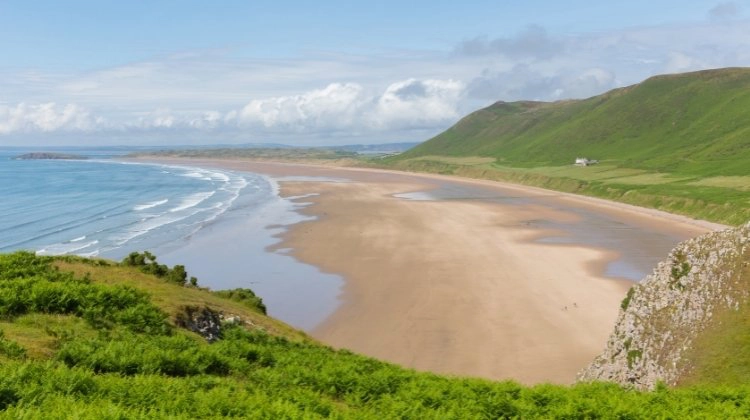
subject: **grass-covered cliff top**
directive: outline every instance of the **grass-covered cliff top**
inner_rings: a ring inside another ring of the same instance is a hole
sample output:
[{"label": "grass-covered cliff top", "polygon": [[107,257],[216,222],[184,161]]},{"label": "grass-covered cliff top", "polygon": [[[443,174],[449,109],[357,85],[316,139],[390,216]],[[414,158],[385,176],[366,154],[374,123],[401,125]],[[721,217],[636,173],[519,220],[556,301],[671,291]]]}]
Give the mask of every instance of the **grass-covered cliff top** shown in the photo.
[{"label": "grass-covered cliff top", "polygon": [[39,257],[21,252],[0,256],[0,416],[11,418],[176,418],[234,417],[251,418],[584,418],[596,417],[609,418],[718,418],[743,417],[750,414],[750,387],[705,386],[640,393],[611,384],[582,384],[570,387],[546,385],[525,388],[515,383],[446,377],[413,371],[347,352],[330,349],[280,322],[265,316],[262,304],[248,289],[218,294],[195,286],[180,267],[164,267],[147,254],[137,254],[123,263],[67,257]]}]

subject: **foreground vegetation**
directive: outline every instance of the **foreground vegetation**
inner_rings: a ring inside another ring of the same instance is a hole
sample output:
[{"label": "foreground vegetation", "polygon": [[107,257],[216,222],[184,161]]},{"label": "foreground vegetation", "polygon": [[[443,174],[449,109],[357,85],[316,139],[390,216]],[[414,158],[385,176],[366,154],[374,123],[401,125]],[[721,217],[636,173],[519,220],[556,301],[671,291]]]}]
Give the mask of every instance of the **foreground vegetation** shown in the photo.
[{"label": "foreground vegetation", "polygon": [[[654,77],[636,85],[611,91],[588,99],[550,103],[525,101],[512,103],[499,102],[469,115],[441,134],[402,154],[384,161],[393,168],[508,181],[605,198],[734,225],[750,220],[750,123],[742,114],[750,105],[750,69],[733,68]],[[592,167],[572,167],[577,156],[600,160],[601,165]]]},{"label": "foreground vegetation", "polygon": [[[541,385],[527,388],[516,383],[445,377],[410,370],[318,344],[301,333],[265,316],[249,290],[218,295],[183,280],[181,268],[160,269],[154,258],[134,256],[122,263],[67,257],[39,257],[22,252],[0,256],[0,416],[11,418],[195,418],[224,416],[258,418],[628,418],[733,418],[750,416],[750,386],[695,386],[683,389],[660,388],[648,394],[600,383],[565,386]],[[219,339],[209,343],[199,334],[176,326],[175,319],[186,307],[204,307],[226,316]]]}]

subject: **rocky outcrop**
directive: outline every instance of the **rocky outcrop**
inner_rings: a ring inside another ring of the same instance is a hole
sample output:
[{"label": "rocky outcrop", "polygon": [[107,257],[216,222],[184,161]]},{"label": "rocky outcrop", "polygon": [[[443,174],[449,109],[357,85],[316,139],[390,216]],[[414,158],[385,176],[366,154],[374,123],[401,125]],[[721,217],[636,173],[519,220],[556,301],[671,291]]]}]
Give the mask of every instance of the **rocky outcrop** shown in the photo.
[{"label": "rocky outcrop", "polygon": [[721,308],[736,308],[748,298],[748,290],[740,286],[740,275],[750,259],[750,223],[741,227],[707,234],[681,243],[669,255],[666,261],[659,263],[654,272],[632,288],[622,303],[617,323],[604,351],[585,369],[579,374],[579,381],[610,381],[640,389],[653,389],[659,381],[673,386],[688,367],[685,357],[695,338],[704,330],[715,311]]},{"label": "rocky outcrop", "polygon": [[175,324],[179,327],[187,329],[200,335],[209,342],[213,342],[221,338],[222,324],[237,324],[242,325],[246,323],[238,316],[223,314],[207,307],[189,306],[183,306],[175,318]]}]

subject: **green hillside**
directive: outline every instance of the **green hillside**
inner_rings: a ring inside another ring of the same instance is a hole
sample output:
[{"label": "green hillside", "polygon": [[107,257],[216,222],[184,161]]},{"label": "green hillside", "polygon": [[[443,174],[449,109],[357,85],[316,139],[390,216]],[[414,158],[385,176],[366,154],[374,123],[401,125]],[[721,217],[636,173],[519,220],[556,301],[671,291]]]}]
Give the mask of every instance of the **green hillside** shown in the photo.
[{"label": "green hillside", "polygon": [[[466,176],[506,180],[608,198],[737,225],[750,218],[750,116],[750,68],[731,68],[653,77],[637,85],[611,91],[588,99],[554,102],[500,102],[471,114],[443,133],[400,155],[385,161],[388,165],[403,169],[449,173]],[[600,165],[585,168],[571,167],[577,156],[600,160]]]},{"label": "green hillside", "polygon": [[[190,284],[180,267],[166,268],[141,254],[123,263],[68,257],[38,257],[26,252],[0,255],[0,418],[207,418],[228,417],[251,418],[433,418],[438,419],[535,418],[735,418],[750,415],[750,390],[747,386],[697,385],[680,389],[659,388],[654,392],[639,392],[604,383],[581,384],[569,387],[546,385],[525,388],[515,383],[446,377],[409,370],[344,351],[335,351],[264,315],[264,308],[250,290],[219,294]],[[190,326],[197,314],[204,319],[222,315],[216,336]]]},{"label": "green hillside", "polygon": [[653,77],[637,85],[616,90],[584,100],[549,103],[535,102],[498,103],[471,114],[442,134],[402,154],[400,158],[433,155],[493,157],[504,163],[522,166],[551,166],[569,164],[578,156],[586,156],[626,167],[696,175],[750,175],[750,127],[750,69],[723,69]]}]

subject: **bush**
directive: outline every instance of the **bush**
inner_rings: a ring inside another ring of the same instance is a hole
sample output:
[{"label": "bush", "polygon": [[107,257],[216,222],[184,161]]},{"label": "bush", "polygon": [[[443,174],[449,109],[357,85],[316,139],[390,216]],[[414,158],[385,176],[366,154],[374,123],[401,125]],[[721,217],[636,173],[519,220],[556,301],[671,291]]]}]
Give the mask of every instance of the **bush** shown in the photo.
[{"label": "bush", "polygon": [[256,295],[251,289],[243,288],[235,288],[237,289],[214,291],[213,293],[218,296],[242,303],[246,306],[263,314],[267,314],[267,309],[261,298]]},{"label": "bush", "polygon": [[[142,253],[132,252],[122,260],[122,264],[126,266],[138,267],[142,272],[155,275],[168,281],[180,285],[186,285],[188,281],[187,273],[183,265],[176,265],[171,269],[167,266],[163,264],[159,264],[156,260],[156,256],[146,250]],[[190,277],[190,284],[197,287],[197,279],[194,277]]]},{"label": "bush", "polygon": [[70,273],[62,273],[51,266],[50,259],[23,252],[0,256],[0,267],[10,265],[11,269],[6,272],[0,271],[0,317],[9,318],[28,313],[67,314],[81,317],[97,328],[109,328],[116,324],[122,325],[134,331],[162,334],[168,334],[170,330],[165,313],[151,303],[148,295],[131,287],[115,285],[92,284],[88,278],[77,278]]},{"label": "bush", "polygon": [[0,355],[3,355],[11,359],[25,359],[26,355],[26,350],[21,346],[15,342],[8,340],[4,337],[4,332],[0,329]]},{"label": "bush", "polygon": [[627,310],[627,309],[635,291],[635,285],[628,290],[628,291],[625,298],[621,301],[621,308],[623,311]]},{"label": "bush", "polygon": [[0,281],[7,280],[13,280],[21,278],[28,278],[40,274],[51,275],[50,270],[50,265],[51,259],[46,257],[38,257],[33,253],[25,251],[21,251],[9,254],[0,255]]},{"label": "bush", "polygon": [[6,409],[7,407],[16,403],[21,399],[18,394],[15,390],[10,388],[0,387],[0,411]]}]

